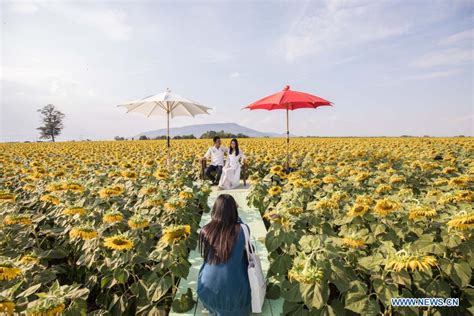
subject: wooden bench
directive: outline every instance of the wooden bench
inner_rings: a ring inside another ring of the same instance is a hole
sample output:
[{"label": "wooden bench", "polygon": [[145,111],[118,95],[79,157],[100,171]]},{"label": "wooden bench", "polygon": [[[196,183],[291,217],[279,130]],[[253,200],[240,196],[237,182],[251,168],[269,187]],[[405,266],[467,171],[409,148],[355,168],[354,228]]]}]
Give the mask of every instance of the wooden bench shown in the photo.
[{"label": "wooden bench", "polygon": [[[241,178],[243,181],[244,186],[248,185],[246,183],[246,181],[248,176],[247,173],[247,169],[245,161],[244,161],[241,166]],[[200,160],[201,166],[201,177],[200,175],[201,180],[205,180],[206,176],[205,173],[207,166],[207,159],[203,158]]]},{"label": "wooden bench", "polygon": [[[224,193],[231,194],[235,199],[238,205],[240,206],[238,211],[242,221],[249,225],[251,232],[251,237],[256,247],[256,250],[260,257],[264,274],[266,274],[269,268],[268,253],[265,244],[265,239],[267,231],[260,214],[257,210],[247,206],[246,198],[248,194],[248,189],[239,189],[235,190],[228,190],[218,191],[214,190],[209,198],[208,204],[212,206],[219,193]],[[192,264],[187,279],[181,279],[175,297],[179,298],[182,294],[186,293],[188,288],[193,289],[193,296],[197,303],[192,309],[184,313],[177,313],[171,310],[170,316],[208,316],[212,315],[206,312],[196,293],[198,274],[203,261],[198,249],[190,251],[188,260]],[[274,300],[266,299],[261,313],[251,315],[270,316],[283,315],[283,298]],[[211,220],[210,212],[203,214],[200,224],[201,227],[206,224]]]}]

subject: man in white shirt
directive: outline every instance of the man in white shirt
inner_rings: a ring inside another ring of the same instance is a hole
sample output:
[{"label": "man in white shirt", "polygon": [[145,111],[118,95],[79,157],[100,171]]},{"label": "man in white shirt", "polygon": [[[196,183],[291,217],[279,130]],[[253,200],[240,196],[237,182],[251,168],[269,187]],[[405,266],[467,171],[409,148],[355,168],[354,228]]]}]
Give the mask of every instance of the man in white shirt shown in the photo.
[{"label": "man in white shirt", "polygon": [[[217,185],[219,182],[224,164],[224,158],[226,153],[228,153],[228,149],[224,146],[221,146],[221,140],[219,136],[215,136],[213,139],[214,145],[208,149],[205,155],[204,154],[204,159],[211,158],[211,163],[206,169],[205,173],[206,177],[210,178],[214,185]],[[210,173],[216,170],[216,178]]]}]

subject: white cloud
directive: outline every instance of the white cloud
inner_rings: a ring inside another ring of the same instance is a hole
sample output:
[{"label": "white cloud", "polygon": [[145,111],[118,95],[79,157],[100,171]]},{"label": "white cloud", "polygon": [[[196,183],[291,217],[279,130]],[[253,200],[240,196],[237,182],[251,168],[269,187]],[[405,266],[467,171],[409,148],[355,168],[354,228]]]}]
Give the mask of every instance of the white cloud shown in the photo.
[{"label": "white cloud", "polygon": [[77,4],[73,2],[68,2],[32,0],[28,2],[15,1],[10,3],[10,8],[14,13],[23,14],[30,14],[35,12],[39,9],[44,9],[73,22],[82,25],[90,27],[102,33],[111,40],[123,41],[127,40],[131,37],[132,27],[127,23],[125,12],[118,10],[107,9],[94,4],[93,2],[89,3]]},{"label": "white cloud", "polygon": [[474,59],[473,49],[469,48],[447,48],[427,53],[415,61],[413,65],[420,67],[428,67],[451,66],[457,66],[472,63]]},{"label": "white cloud", "polygon": [[321,2],[309,1],[301,16],[296,16],[295,21],[288,32],[282,36],[280,43],[283,55],[288,62],[293,62],[306,56],[319,54],[323,52],[336,50],[353,49],[359,46],[409,33],[418,26],[435,22],[453,14],[461,5],[439,1],[423,7],[423,15],[420,15],[420,6],[401,6],[394,1],[384,0],[373,1],[369,0],[355,0],[351,1],[339,0],[324,0]]},{"label": "white cloud", "polygon": [[344,1],[331,1],[327,0],[322,5],[318,3],[308,7],[303,14],[303,16],[298,18],[288,33],[283,36],[282,44],[286,60],[292,62],[301,57],[337,48],[349,46],[387,38],[405,33],[410,29],[410,19],[396,14],[387,14],[387,5],[382,1],[360,1],[348,3]]},{"label": "white cloud", "polygon": [[53,96],[66,97],[74,94],[75,97],[79,96],[83,97],[87,95],[88,97],[88,93],[86,92],[84,87],[81,87],[79,82],[75,80],[68,78],[62,78],[60,79],[55,79],[50,82],[50,95]]},{"label": "white cloud", "polygon": [[19,67],[2,65],[0,69],[0,80],[14,82],[18,84],[26,85],[34,87],[40,86],[44,81],[47,81],[62,77],[66,75],[64,71],[52,68],[53,67],[37,66],[25,66]]},{"label": "white cloud", "polygon": [[466,42],[472,46],[472,44],[474,41],[474,29],[470,28],[472,29],[465,30],[451,35],[447,37],[442,39],[439,41],[439,45],[448,45],[459,44],[466,41]]},{"label": "white cloud", "polygon": [[38,9],[38,7],[35,3],[31,2],[21,1],[14,1],[10,2],[9,8],[13,13],[24,14],[31,14],[35,13]]},{"label": "white cloud", "polygon": [[449,118],[445,119],[446,121],[453,122],[461,122],[470,121],[474,123],[474,114],[467,114],[463,116],[452,117],[454,118]]},{"label": "white cloud", "polygon": [[332,65],[338,65],[345,64],[351,62],[359,57],[360,56],[353,55],[355,56],[349,56],[349,57],[338,60],[332,63]]},{"label": "white cloud", "polygon": [[18,67],[4,66],[0,67],[0,81],[10,82],[20,87],[25,87],[31,89],[34,91],[44,91],[49,97],[65,97],[69,96],[80,97],[96,97],[97,93],[91,88],[77,80],[74,74],[72,74],[73,70],[67,72],[58,68],[38,65],[33,66]]},{"label": "white cloud", "polygon": [[236,78],[240,76],[240,73],[238,72],[234,72],[230,74],[229,77],[232,78]]},{"label": "white cloud", "polygon": [[207,49],[202,50],[200,58],[199,58],[201,62],[208,63],[224,63],[229,61],[232,59],[232,55],[226,52],[207,48]]},{"label": "white cloud", "polygon": [[456,75],[461,73],[461,71],[459,70],[447,70],[443,71],[436,71],[423,74],[415,75],[407,77],[406,79],[411,80],[428,80],[435,79],[444,78]]}]

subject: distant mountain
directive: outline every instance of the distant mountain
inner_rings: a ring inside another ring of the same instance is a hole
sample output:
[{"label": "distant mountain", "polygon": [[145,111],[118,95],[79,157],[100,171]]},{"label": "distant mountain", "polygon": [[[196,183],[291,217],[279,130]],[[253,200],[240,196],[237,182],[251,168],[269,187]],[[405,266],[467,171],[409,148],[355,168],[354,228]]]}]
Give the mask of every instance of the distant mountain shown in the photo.
[{"label": "distant mountain", "polygon": [[[236,134],[240,133],[246,135],[250,137],[281,137],[285,136],[284,134],[270,133],[262,132],[252,129],[233,123],[217,123],[215,124],[204,124],[192,125],[180,127],[176,127],[170,128],[170,135],[171,137],[184,135],[188,135],[192,134],[198,138],[206,132],[210,131],[214,131],[218,132],[222,130],[229,133]],[[166,129],[161,129],[157,130],[144,132],[133,137],[136,139],[143,135],[149,138],[153,138],[159,136],[166,136]]]}]

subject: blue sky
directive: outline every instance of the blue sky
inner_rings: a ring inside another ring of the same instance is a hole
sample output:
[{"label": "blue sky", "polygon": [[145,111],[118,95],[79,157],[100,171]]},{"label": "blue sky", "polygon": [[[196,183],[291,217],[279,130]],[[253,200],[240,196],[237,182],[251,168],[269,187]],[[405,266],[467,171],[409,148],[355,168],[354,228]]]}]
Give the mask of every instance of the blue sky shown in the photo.
[{"label": "blue sky", "polygon": [[215,109],[210,116],[173,119],[172,126],[219,122],[234,122],[266,132],[285,132],[285,111],[244,111],[242,107],[289,84],[295,90],[312,93],[334,102],[334,107],[290,112],[290,131],[296,135],[345,136],[400,135],[404,134],[446,136],[474,134],[474,2],[468,1],[334,1],[72,1],[1,1],[1,72],[0,141],[35,140],[39,118],[36,109],[51,102],[66,114],[65,128],[60,140],[77,139],[110,139],[117,135],[130,136],[140,132],[166,127],[163,117],[146,117],[136,114],[126,114],[116,104],[162,92],[167,88]]}]

